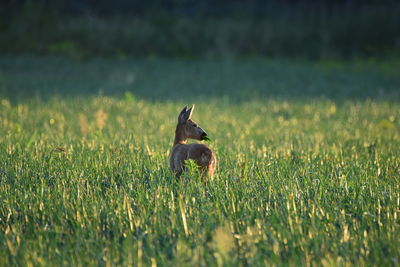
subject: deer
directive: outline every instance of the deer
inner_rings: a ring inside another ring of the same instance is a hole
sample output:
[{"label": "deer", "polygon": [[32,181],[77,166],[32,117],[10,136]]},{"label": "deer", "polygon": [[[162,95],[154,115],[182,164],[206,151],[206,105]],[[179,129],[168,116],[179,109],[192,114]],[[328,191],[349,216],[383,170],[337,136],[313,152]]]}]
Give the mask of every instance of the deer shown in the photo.
[{"label": "deer", "polygon": [[193,139],[201,141],[204,140],[209,140],[207,133],[195,122],[191,118],[195,105],[193,105],[189,110],[186,105],[178,116],[178,122],[176,128],[174,140],[170,155],[170,168],[177,178],[180,177],[185,169],[185,160],[193,160],[198,167],[203,180],[203,182],[207,174],[212,180],[216,167],[216,157],[213,151],[209,147],[204,144],[198,143],[186,144],[187,139]]}]

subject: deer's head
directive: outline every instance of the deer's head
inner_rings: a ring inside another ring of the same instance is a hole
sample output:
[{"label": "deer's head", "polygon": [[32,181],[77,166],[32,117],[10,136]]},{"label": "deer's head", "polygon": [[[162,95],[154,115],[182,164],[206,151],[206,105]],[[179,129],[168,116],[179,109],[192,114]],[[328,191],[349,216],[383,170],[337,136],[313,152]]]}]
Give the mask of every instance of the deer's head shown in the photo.
[{"label": "deer's head", "polygon": [[185,139],[189,138],[199,140],[203,140],[207,137],[207,133],[200,127],[199,128],[198,124],[191,119],[191,116],[193,112],[195,106],[193,105],[189,110],[186,105],[178,116],[178,123],[177,132],[178,130],[184,139]]}]

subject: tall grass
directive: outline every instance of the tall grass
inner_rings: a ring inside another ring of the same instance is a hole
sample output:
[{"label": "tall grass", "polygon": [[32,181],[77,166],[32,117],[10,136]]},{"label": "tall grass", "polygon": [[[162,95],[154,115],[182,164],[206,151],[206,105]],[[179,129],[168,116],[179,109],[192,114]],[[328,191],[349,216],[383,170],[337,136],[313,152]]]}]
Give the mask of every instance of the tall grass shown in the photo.
[{"label": "tall grass", "polygon": [[[194,118],[210,135],[214,141],[209,144],[218,156],[218,171],[215,179],[204,184],[195,172],[188,172],[178,181],[168,170],[168,156],[178,112],[189,97],[178,99],[149,99],[126,92],[125,96],[111,96],[76,94],[68,97],[56,96],[46,100],[34,99],[10,100],[2,96],[0,104],[0,265],[133,265],[137,266],[248,265],[397,265],[400,258],[399,220],[400,200],[399,180],[400,108],[397,100],[351,98],[338,101],[333,98],[266,98],[237,101],[211,97],[198,100]],[[7,84],[19,83],[17,74],[23,71],[8,67]],[[88,70],[76,84],[84,84],[91,74]],[[214,95],[209,87],[203,87],[204,94]],[[161,78],[169,68],[160,68],[158,72]],[[200,82],[207,83],[207,75],[199,75]],[[375,80],[373,75],[364,78]]]}]

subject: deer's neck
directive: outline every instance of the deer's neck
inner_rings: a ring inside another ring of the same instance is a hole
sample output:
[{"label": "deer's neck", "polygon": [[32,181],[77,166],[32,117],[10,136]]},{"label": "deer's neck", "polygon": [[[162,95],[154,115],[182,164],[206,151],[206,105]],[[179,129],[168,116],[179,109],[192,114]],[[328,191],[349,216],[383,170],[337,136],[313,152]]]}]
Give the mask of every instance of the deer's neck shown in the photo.
[{"label": "deer's neck", "polygon": [[186,143],[186,139],[187,139],[184,133],[184,131],[180,125],[177,125],[175,133],[174,145],[179,144],[184,144]]}]

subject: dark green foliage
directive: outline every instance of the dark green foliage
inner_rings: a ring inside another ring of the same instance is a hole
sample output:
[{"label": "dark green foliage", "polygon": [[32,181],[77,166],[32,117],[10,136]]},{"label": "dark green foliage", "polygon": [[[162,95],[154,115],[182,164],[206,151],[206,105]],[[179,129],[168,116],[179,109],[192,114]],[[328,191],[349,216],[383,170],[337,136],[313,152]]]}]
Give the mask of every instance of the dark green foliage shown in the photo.
[{"label": "dark green foliage", "polygon": [[[360,58],[383,58],[400,57],[400,39],[400,4],[396,2],[365,3],[355,2],[351,4],[324,2],[283,3],[272,1],[266,4],[261,2],[245,3],[206,4],[206,7],[183,8],[189,3],[177,1],[172,1],[170,6],[154,1],[147,3],[99,3],[95,5],[84,3],[73,5],[68,2],[24,1],[25,4],[17,5],[13,8],[3,8],[4,15],[0,21],[0,50],[2,54],[32,53],[37,54],[61,54],[80,59],[102,56],[123,58],[132,57],[222,58],[231,57],[276,57],[318,59],[335,58],[347,59]],[[76,8],[81,11],[72,11]]]}]

